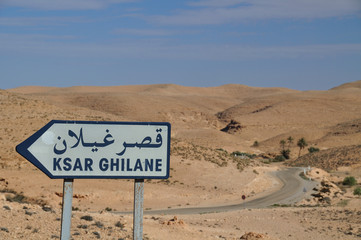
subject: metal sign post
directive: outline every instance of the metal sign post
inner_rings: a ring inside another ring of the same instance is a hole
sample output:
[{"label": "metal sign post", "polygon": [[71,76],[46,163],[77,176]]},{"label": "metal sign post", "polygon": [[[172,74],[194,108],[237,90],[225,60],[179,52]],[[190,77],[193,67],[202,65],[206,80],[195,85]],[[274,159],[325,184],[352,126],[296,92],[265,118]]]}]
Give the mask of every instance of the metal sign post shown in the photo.
[{"label": "metal sign post", "polygon": [[134,184],[134,198],[133,219],[133,239],[136,240],[141,240],[143,236],[143,211],[144,191],[144,179],[135,179]]},{"label": "metal sign post", "polygon": [[73,192],[73,179],[64,179],[63,188],[62,210],[61,227],[61,240],[68,240],[70,239],[71,219],[72,206]]},{"label": "metal sign post", "polygon": [[16,151],[52,179],[64,179],[62,219],[61,228],[61,240],[70,240],[71,215],[73,192],[73,179],[105,179],[135,179],[134,194],[134,239],[142,239],[143,231],[143,211],[144,189],[144,179],[169,179],[171,125],[166,122],[105,122],[52,120],[42,128],[16,147]]}]

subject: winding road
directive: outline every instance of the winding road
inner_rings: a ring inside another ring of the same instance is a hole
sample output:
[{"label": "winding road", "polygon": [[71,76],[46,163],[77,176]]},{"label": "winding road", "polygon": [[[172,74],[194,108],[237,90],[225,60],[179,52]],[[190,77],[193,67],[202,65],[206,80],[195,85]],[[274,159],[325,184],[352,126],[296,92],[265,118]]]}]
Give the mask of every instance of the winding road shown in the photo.
[{"label": "winding road", "polygon": [[[283,185],[280,189],[273,192],[265,196],[249,201],[244,201],[240,199],[240,203],[229,205],[224,205],[204,207],[174,208],[176,209],[148,210],[144,211],[144,215],[175,215],[198,214],[233,211],[242,209],[247,208],[263,208],[271,206],[275,204],[291,204],[299,201],[303,199],[317,184],[317,182],[303,179],[298,174],[303,171],[303,168],[289,168],[284,170],[273,172],[272,175],[276,177],[280,180]],[[128,214],[132,212],[113,212],[115,213],[124,214]]]}]

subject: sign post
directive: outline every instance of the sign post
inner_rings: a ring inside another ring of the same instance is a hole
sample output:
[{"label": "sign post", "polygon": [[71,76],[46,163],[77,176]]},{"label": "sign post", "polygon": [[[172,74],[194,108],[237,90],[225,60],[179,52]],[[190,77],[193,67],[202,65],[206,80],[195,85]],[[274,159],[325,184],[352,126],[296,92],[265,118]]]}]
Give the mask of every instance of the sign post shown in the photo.
[{"label": "sign post", "polygon": [[70,239],[71,219],[72,206],[73,190],[73,179],[64,179],[63,186],[63,195],[62,208],[61,229],[61,240],[66,240]]},{"label": "sign post", "polygon": [[133,219],[133,239],[136,240],[141,240],[143,236],[143,211],[144,191],[144,179],[135,179],[134,186],[134,198]]},{"label": "sign post", "polygon": [[71,121],[53,120],[16,147],[16,151],[52,179],[64,179],[63,205],[61,235],[61,240],[70,238],[70,228],[73,191],[73,179],[105,179],[135,179],[134,194],[134,239],[142,239],[143,225],[144,179],[169,179],[171,125],[166,122],[113,122]]}]

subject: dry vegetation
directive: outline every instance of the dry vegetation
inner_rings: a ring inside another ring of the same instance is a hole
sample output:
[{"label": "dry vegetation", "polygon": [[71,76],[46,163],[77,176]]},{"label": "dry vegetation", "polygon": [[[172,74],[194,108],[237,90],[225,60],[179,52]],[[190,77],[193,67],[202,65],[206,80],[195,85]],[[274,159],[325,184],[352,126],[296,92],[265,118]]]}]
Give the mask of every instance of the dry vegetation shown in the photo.
[{"label": "dry vegetation", "polygon": [[191,143],[186,143],[188,142],[172,139],[171,155],[179,156],[183,159],[186,159],[202,161],[207,161],[215,164],[221,167],[225,167],[230,163],[236,163],[237,169],[242,170],[250,163],[250,158],[244,158],[238,157],[230,153],[223,149],[215,149],[198,145]]},{"label": "dry vegetation", "polygon": [[318,152],[313,153],[309,153],[297,159],[288,163],[292,166],[312,166],[323,169],[328,171],[337,170],[338,168],[347,166],[347,167],[359,165],[361,161],[360,159],[361,149],[361,145],[351,145],[353,146],[336,147]]}]

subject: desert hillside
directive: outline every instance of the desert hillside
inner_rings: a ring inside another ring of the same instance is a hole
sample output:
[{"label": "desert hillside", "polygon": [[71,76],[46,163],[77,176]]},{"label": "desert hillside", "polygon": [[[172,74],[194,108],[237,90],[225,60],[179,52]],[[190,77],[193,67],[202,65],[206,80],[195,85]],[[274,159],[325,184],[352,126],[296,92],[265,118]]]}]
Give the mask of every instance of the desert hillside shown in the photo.
[{"label": "desert hillside", "polygon": [[[3,111],[3,131],[13,131],[20,123],[23,128],[21,137],[29,134],[52,119],[60,119],[130,121],[166,121],[172,123],[172,137],[199,145],[216,149],[222,148],[230,152],[236,151],[252,153],[276,152],[280,150],[279,142],[291,136],[296,141],[289,146],[293,157],[297,157],[296,139],[304,137],[310,145],[315,146],[321,149],[358,144],[361,140],[360,126],[361,100],[361,90],[360,81],[339,86],[327,91],[308,91],[304,92],[281,88],[258,88],[241,85],[228,85],[207,88],[187,87],[176,85],[155,85],[133,86],[52,88],[44,87],[24,87],[1,92]],[[240,126],[237,131],[228,132],[219,131],[228,125],[232,120],[238,122]],[[11,152],[10,145],[14,145],[18,142],[13,139],[6,148]],[[253,146],[254,141],[258,141],[258,147]],[[33,123],[35,127],[29,128]]]},{"label": "desert hillside", "polygon": [[358,81],[352,82],[351,82],[343,84],[339,86],[337,86],[331,89],[332,90],[348,89],[353,88],[359,88],[357,89],[361,88],[361,80]]},{"label": "desert hillside", "polygon": [[[58,227],[62,193],[62,181],[50,179],[15,152],[15,146],[38,130],[51,120],[134,121],[171,122],[172,128],[170,178],[165,180],[145,180],[144,210],[213,206],[225,204],[240,204],[242,194],[250,201],[282,188],[280,180],[276,180],[273,173],[288,166],[312,166],[315,181],[330,181],[328,191],[335,195],[314,199],[307,191],[306,208],[240,210],[229,213],[194,214],[182,217],[150,216],[145,218],[146,239],[241,239],[286,239],[355,239],[361,235],[359,199],[351,194],[352,188],[341,189],[335,185],[342,183],[342,177],[352,173],[360,183],[361,155],[361,81],[340,85],[326,91],[299,91],[283,88],[261,88],[232,84],[208,88],[188,87],[171,84],[101,87],[82,86],[65,88],[28,86],[0,91],[1,124],[0,129],[0,239],[41,239],[58,238]],[[74,239],[131,239],[132,220],[129,215],[121,216],[110,212],[117,211],[131,211],[133,202],[133,184],[132,180],[94,179],[77,179],[74,184],[74,225],[72,229]],[[284,163],[273,162],[284,148],[290,150],[290,159]],[[297,140],[304,138],[308,145],[302,150],[297,145]],[[82,220],[83,215],[91,215],[95,220]],[[42,226],[42,219],[55,224]],[[313,147],[317,152],[309,153],[308,147]],[[332,214],[333,220],[325,218],[326,214]],[[292,231],[280,226],[292,226]],[[326,225],[330,233],[322,231]],[[321,208],[307,208],[307,206],[318,206]]]}]

